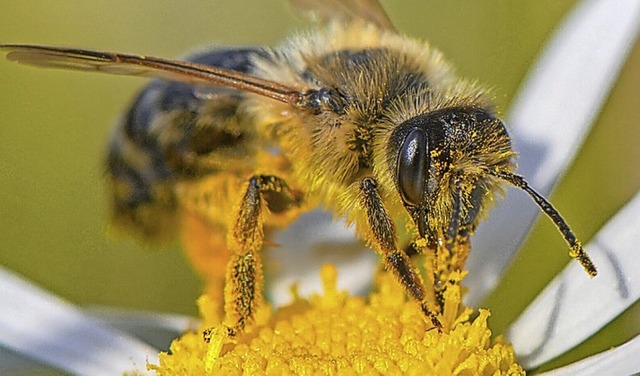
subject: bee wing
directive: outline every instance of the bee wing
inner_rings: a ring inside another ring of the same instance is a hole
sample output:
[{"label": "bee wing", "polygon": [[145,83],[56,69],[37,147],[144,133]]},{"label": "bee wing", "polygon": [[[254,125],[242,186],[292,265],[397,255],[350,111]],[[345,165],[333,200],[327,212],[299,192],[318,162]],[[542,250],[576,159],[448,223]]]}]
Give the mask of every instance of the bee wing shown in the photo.
[{"label": "bee wing", "polygon": [[41,67],[47,67],[100,72],[119,75],[153,77],[193,84],[203,84],[224,87],[254,93],[296,106],[300,104],[304,95],[299,91],[271,81],[251,76],[240,72],[189,62],[166,59],[148,56],[60,47],[22,44],[0,44],[0,49],[7,51],[7,59],[20,63]]},{"label": "bee wing", "polygon": [[373,24],[382,29],[396,31],[391,21],[381,5],[377,0],[290,0],[290,3],[298,10],[305,14],[311,15],[311,18],[326,22],[331,21],[350,22],[357,19],[364,20]]}]

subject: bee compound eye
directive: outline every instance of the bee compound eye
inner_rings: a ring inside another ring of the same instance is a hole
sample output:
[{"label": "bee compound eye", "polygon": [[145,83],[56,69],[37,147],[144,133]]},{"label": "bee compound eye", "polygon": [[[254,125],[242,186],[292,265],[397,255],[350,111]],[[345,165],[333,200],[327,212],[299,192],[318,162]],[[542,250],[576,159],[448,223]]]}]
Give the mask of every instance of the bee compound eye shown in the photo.
[{"label": "bee compound eye", "polygon": [[423,200],[427,185],[427,176],[429,168],[429,158],[427,134],[421,129],[413,129],[405,138],[400,148],[397,164],[396,177],[400,193],[404,202],[409,205],[414,206],[418,206]]}]

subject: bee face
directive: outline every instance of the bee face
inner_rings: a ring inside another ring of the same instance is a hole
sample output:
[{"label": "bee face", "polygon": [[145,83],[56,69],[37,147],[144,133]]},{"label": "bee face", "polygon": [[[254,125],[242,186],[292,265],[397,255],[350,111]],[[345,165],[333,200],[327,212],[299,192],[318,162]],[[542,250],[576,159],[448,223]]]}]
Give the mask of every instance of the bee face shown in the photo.
[{"label": "bee face", "polygon": [[512,168],[511,159],[514,155],[504,124],[483,108],[465,107],[439,110],[419,115],[400,124],[393,132],[388,146],[393,152],[389,153],[388,163],[395,172],[396,188],[407,211],[411,216],[421,236],[428,236],[432,240],[442,235],[452,216],[456,191],[462,189],[459,226],[467,230],[473,230],[477,219],[484,206],[485,193],[497,191],[502,184],[486,174],[485,170],[497,168],[508,170]]}]

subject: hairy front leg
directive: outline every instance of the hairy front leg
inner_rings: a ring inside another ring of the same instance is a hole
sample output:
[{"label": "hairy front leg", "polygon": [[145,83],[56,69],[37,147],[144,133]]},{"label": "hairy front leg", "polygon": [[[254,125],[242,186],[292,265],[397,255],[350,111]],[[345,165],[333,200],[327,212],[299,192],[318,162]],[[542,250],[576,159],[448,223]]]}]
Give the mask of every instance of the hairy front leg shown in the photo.
[{"label": "hairy front leg", "polygon": [[402,284],[409,295],[419,303],[422,311],[436,329],[441,330],[442,325],[435,312],[429,306],[426,296],[424,283],[417,270],[412,264],[405,252],[397,247],[397,237],[394,225],[385,209],[377,189],[377,182],[372,178],[364,178],[360,186],[360,194],[361,202],[366,211],[368,223],[373,239],[371,239],[377,251],[382,255],[385,268],[392,271],[397,280]]}]

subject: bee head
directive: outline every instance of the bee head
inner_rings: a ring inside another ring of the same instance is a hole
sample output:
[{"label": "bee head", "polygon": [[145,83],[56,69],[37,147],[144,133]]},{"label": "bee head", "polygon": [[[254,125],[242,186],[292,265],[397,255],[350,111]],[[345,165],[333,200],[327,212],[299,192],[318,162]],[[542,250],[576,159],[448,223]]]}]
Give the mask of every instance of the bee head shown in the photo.
[{"label": "bee head", "polygon": [[397,126],[391,136],[391,150],[397,151],[388,159],[395,174],[396,188],[404,206],[413,219],[421,236],[434,240],[442,233],[446,234],[452,223],[457,223],[455,230],[475,227],[476,219],[483,208],[486,192],[495,190],[497,179],[486,175],[484,171],[493,167],[510,168],[513,154],[508,136],[502,122],[487,111],[479,108],[461,108],[443,109],[422,114],[407,120]]}]

